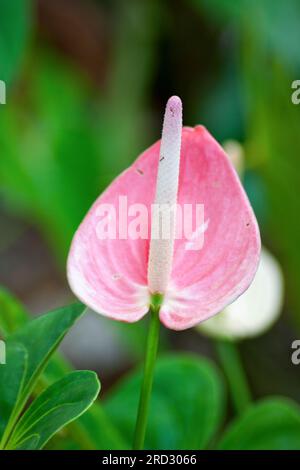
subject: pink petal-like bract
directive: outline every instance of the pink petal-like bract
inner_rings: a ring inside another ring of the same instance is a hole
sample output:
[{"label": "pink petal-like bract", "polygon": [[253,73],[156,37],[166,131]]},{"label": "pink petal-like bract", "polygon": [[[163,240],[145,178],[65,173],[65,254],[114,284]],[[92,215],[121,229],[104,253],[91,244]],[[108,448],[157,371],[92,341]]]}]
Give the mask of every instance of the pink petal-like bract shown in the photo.
[{"label": "pink petal-like bract", "polygon": [[[189,205],[194,208],[199,203],[204,209],[204,217],[201,226],[193,226],[193,236],[189,238],[184,234],[167,244],[152,243],[151,256],[153,262],[159,258],[158,246],[162,247],[160,268],[148,265],[151,237],[151,208],[156,199],[160,202],[158,169],[161,159],[173,157],[167,151],[162,156],[160,140],[139,156],[132,166],[122,173],[94,203],[75,234],[68,258],[68,279],[74,294],[93,310],[113,319],[128,322],[134,322],[142,318],[149,310],[151,295],[158,290],[164,296],[159,315],[162,322],[166,327],[176,330],[182,330],[193,326],[219,312],[247,289],[253,279],[258,265],[260,252],[260,237],[257,223],[251,207],[237,175],[224,151],[203,126],[194,127],[181,129],[181,151],[178,135],[174,134],[175,144],[169,134],[163,138],[171,139],[170,144],[175,153],[180,151],[179,177],[176,162],[170,168],[177,180],[176,185],[170,183],[165,194],[170,195],[179,206]],[[106,238],[99,235],[99,224],[103,219],[106,207],[107,221],[113,219],[116,224],[116,233],[112,230]],[[169,100],[166,113],[173,109],[180,114],[178,98],[174,97]],[[140,230],[140,237],[137,228],[146,208],[149,226]],[[200,233],[203,237],[203,246],[199,249],[192,249]],[[108,212],[110,207],[116,207],[115,213]]]}]

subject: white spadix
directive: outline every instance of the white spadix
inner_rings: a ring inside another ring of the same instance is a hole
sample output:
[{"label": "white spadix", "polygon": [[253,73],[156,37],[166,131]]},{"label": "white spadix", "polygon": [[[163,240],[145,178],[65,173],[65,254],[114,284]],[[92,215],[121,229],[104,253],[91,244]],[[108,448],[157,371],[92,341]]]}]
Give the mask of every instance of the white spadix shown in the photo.
[{"label": "white spadix", "polygon": [[168,101],[165,112],[161,142],[156,187],[156,192],[151,221],[151,236],[148,269],[148,283],[150,292],[163,294],[166,290],[171,272],[174,244],[176,224],[176,208],[178,188],[180,157],[182,126],[182,104],[179,97],[173,96]]}]

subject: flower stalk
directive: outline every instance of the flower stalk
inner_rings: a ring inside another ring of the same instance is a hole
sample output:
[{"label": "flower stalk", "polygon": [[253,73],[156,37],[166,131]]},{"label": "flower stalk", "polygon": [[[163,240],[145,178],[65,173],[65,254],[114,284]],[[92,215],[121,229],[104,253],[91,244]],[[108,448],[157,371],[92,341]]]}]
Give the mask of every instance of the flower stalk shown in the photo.
[{"label": "flower stalk", "polygon": [[215,347],[223,370],[227,380],[233,405],[237,414],[242,414],[248,407],[252,400],[250,391],[247,380],[236,344],[232,341],[228,340],[215,340]]},{"label": "flower stalk", "polygon": [[134,450],[141,450],[144,446],[150,402],[153,382],[154,370],[158,347],[159,339],[160,322],[159,317],[159,311],[162,301],[162,296],[158,294],[152,296],[150,310],[150,322],[146,348],[143,380],[141,388],[139,405],[138,410],[136,424],[133,447]]}]

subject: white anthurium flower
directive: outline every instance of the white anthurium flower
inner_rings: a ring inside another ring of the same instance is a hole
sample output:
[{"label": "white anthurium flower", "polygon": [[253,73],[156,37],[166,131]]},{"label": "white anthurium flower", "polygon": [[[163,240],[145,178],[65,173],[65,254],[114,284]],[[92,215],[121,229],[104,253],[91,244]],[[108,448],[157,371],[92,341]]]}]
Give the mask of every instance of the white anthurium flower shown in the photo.
[{"label": "white anthurium flower", "polygon": [[271,327],[279,316],[282,308],[283,298],[283,277],[281,269],[275,258],[264,248],[262,248],[260,263],[254,280],[248,290],[222,312],[221,313],[202,323],[198,327],[200,331],[210,336],[235,340],[256,336],[261,334]]},{"label": "white anthurium flower", "polygon": [[[282,308],[284,290],[283,275],[279,264],[274,257],[262,246],[260,263],[255,277],[253,282],[246,292],[241,295],[237,300],[227,307],[224,311],[210,319],[200,324],[198,327],[200,331],[210,336],[236,340],[259,335],[269,329],[279,316]],[[223,147],[229,159],[234,166],[238,174],[242,179],[244,170],[244,150],[241,144],[234,140],[229,140],[223,143]]]}]

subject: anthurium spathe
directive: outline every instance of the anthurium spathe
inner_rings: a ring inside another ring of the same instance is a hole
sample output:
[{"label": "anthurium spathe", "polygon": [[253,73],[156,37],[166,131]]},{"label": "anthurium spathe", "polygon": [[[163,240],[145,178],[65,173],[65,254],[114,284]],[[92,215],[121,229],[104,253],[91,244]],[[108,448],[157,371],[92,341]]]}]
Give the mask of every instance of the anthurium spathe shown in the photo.
[{"label": "anthurium spathe", "polygon": [[[171,97],[167,104],[161,141],[157,142],[144,152],[127,170],[122,173],[94,203],[74,236],[68,260],[68,279],[73,292],[87,305],[97,312],[117,320],[134,322],[142,318],[149,310],[154,295],[159,294],[160,302],[159,318],[166,327],[176,330],[182,330],[193,326],[217,313],[243,293],[251,283],[258,265],[260,249],[259,231],[254,214],[236,173],[221,147],[203,126],[182,128],[182,106],[179,97]],[[178,212],[167,212],[175,204],[177,208],[187,205],[204,207],[203,218],[199,226],[194,226],[191,236],[184,234],[177,238]],[[99,236],[99,222],[103,216],[103,210],[109,207],[119,208],[115,214],[109,216],[121,230],[110,232],[107,237]],[[139,236],[130,236],[131,223],[136,224],[145,208],[149,214],[148,227],[141,229]],[[170,231],[168,237],[154,237],[153,233],[161,221],[170,216]],[[162,209],[159,214],[153,210],[153,204]]]}]

